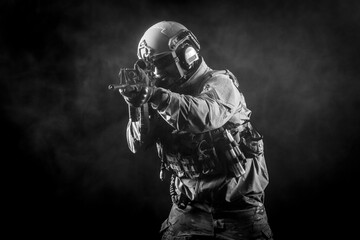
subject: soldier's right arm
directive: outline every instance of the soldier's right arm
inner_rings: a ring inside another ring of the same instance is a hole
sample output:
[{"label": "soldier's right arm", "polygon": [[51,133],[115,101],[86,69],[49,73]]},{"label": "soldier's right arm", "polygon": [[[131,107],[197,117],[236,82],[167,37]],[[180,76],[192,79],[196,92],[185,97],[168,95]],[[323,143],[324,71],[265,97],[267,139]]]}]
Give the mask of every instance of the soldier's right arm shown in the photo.
[{"label": "soldier's right arm", "polygon": [[136,153],[141,147],[141,133],[140,135],[141,127],[141,123],[140,121],[134,122],[130,119],[129,120],[126,131],[126,137],[128,146],[131,152]]},{"label": "soldier's right arm", "polygon": [[[137,109],[141,112],[139,120],[134,120],[130,117],[127,125],[126,134],[127,143],[129,148],[131,152],[135,153],[141,150],[145,150],[149,147],[155,144],[157,137],[157,132],[156,130],[158,122],[157,122],[155,117],[153,116],[154,112],[152,112],[150,108],[146,107],[146,109],[144,105]],[[148,117],[151,115],[152,116],[152,120]]]}]

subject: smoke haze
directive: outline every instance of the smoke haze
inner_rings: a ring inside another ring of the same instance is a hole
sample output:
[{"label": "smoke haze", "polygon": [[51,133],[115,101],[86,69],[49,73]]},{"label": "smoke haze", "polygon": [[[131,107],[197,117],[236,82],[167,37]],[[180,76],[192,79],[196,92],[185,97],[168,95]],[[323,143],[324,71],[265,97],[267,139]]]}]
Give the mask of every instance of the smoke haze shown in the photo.
[{"label": "smoke haze", "polygon": [[[1,2],[1,44],[0,48],[3,128],[3,168],[9,227],[26,229],[37,236],[67,236],[71,231],[80,236],[88,236],[108,234],[121,239],[125,232],[139,235],[132,238],[152,238],[156,236],[161,223],[167,216],[170,206],[167,183],[159,180],[159,162],[154,149],[134,155],[127,148],[125,130],[128,119],[127,106],[119,94],[107,90],[108,84],[116,82],[119,67],[131,67],[135,61],[138,41],[147,28],[160,20],[173,20],[182,23],[196,35],[201,45],[201,54],[212,69],[229,69],[238,77],[255,125],[265,138],[265,151],[271,181],[266,191],[266,204],[270,223],[277,239],[320,239],[326,236],[337,236],[345,239],[348,233],[338,226],[350,213],[352,199],[347,198],[353,191],[359,126],[358,107],[359,77],[360,4],[355,1],[266,1],[224,1],[220,3],[183,1],[176,4],[152,1],[77,1],[72,3],[61,1],[12,1]],[[330,234],[318,229],[321,222],[336,230]]]}]

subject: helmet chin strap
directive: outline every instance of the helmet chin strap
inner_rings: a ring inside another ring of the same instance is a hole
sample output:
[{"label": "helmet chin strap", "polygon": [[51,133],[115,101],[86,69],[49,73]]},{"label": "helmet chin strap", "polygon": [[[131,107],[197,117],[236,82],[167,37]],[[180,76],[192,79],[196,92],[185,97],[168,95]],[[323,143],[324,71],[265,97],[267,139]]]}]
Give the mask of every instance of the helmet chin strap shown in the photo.
[{"label": "helmet chin strap", "polygon": [[186,77],[185,75],[186,75],[184,70],[183,69],[180,65],[180,61],[175,51],[172,51],[171,53],[175,62],[177,68],[180,75],[180,79]]},{"label": "helmet chin strap", "polygon": [[181,67],[179,63],[175,61],[177,67],[179,71],[180,76],[181,76],[178,81],[181,84],[188,80],[198,68],[202,61],[203,60],[199,57],[196,61],[193,62],[190,69],[186,71],[183,69]]}]

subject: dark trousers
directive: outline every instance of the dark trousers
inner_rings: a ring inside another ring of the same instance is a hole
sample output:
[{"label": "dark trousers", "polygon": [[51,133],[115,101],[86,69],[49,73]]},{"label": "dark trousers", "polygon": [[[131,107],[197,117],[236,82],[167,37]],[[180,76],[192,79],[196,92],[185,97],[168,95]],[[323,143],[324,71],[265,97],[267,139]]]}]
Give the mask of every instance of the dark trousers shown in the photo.
[{"label": "dark trousers", "polygon": [[237,210],[217,212],[205,212],[196,208],[189,206],[185,210],[180,209],[174,205],[170,212],[169,217],[163,224],[162,229],[162,240],[203,240],[208,239],[235,240],[272,240],[272,232],[268,222],[264,205],[244,210]]}]

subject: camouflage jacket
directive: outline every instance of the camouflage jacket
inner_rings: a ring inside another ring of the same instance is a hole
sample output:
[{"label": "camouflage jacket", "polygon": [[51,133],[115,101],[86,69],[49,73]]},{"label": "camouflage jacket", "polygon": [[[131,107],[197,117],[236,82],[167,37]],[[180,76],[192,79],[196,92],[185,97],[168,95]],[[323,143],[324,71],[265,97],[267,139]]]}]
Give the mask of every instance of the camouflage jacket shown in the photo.
[{"label": "camouflage jacket", "polygon": [[[141,131],[142,123],[129,121],[127,128],[127,139],[130,150],[136,152],[138,148],[156,143],[159,156],[165,164],[165,167],[175,173],[175,187],[177,192],[185,195],[193,202],[205,202],[227,208],[239,208],[261,204],[264,196],[264,191],[268,183],[268,175],[263,150],[263,142],[262,137],[250,124],[251,111],[247,107],[243,94],[239,91],[237,79],[228,71],[215,71],[208,67],[203,60],[200,66],[190,79],[175,89],[169,91],[170,98],[167,106],[161,113],[150,108],[150,131],[145,133]],[[242,177],[235,177],[224,168],[225,161],[221,155],[222,150],[217,148],[209,139],[209,133],[228,127],[245,154],[247,160],[243,163],[246,174]],[[199,148],[201,153],[214,149],[215,146],[215,151],[209,151],[205,155],[199,154]],[[206,140],[205,148],[201,149],[203,140]],[[201,160],[200,169],[196,168]]]}]

